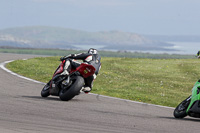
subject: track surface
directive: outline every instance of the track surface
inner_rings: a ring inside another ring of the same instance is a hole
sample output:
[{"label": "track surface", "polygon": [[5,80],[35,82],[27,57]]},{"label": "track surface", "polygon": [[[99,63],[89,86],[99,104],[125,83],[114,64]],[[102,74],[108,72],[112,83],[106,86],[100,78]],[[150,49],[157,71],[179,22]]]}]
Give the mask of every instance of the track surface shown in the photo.
[{"label": "track surface", "polygon": [[[171,133],[176,132],[176,133],[183,132],[195,132],[199,131],[199,125],[200,119],[187,118],[183,119],[174,119],[172,114],[174,109],[154,106],[146,104],[141,104],[128,101],[99,96],[97,95],[83,94],[76,97],[72,100],[67,102],[60,101],[57,97],[41,98],[39,93],[44,85],[22,79],[8,73],[1,69],[0,70],[0,133],[155,133],[157,132],[162,133],[167,132]],[[19,59],[35,57],[36,56],[30,55],[4,54],[0,54],[0,62]]]}]

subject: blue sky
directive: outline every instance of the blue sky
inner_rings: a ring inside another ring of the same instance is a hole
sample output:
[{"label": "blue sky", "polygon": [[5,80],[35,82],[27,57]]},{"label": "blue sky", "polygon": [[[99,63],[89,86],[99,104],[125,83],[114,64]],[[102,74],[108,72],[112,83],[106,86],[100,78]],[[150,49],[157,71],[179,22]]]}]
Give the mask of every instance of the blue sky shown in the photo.
[{"label": "blue sky", "polygon": [[0,0],[0,29],[11,28],[9,27],[33,26],[37,25],[48,26],[52,26],[68,28],[81,30],[94,32],[99,31],[104,31],[117,30],[142,34],[170,35],[200,35],[200,0]]}]

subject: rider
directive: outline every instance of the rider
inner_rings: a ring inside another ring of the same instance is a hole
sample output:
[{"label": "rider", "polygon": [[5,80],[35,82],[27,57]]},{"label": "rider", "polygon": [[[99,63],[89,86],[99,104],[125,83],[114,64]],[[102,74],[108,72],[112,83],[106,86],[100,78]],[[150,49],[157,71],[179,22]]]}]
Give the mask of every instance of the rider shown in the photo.
[{"label": "rider", "polygon": [[65,76],[69,75],[69,73],[72,67],[73,68],[77,68],[81,63],[74,60],[67,60],[69,59],[73,59],[82,60],[84,64],[85,63],[92,65],[96,70],[94,75],[89,77],[85,79],[85,85],[83,89],[81,90],[84,91],[86,93],[90,92],[92,90],[93,82],[93,81],[96,77],[101,67],[101,59],[100,55],[99,55],[97,50],[93,48],[90,48],[87,53],[73,54],[69,54],[71,55],[65,56],[60,58],[61,61],[66,60],[64,67],[64,69],[62,73],[60,74],[63,75],[67,75]]},{"label": "rider", "polygon": [[198,51],[197,56],[199,59],[200,57],[200,51]]}]

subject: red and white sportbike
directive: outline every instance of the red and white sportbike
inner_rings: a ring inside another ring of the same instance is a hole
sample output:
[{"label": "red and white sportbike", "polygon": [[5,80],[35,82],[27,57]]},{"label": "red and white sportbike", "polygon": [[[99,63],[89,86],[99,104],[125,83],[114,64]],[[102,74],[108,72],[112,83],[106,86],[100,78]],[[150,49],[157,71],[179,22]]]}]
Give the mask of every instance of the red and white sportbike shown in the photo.
[{"label": "red and white sportbike", "polygon": [[60,75],[63,71],[65,60],[63,60],[58,67],[54,73],[52,78],[44,87],[41,92],[41,96],[44,97],[48,97],[49,95],[58,96],[59,96],[61,100],[66,101],[70,100],[74,97],[79,94],[82,88],[83,87],[84,87],[85,82],[84,78],[86,78],[93,75],[95,72],[95,68],[91,65],[83,63],[81,63],[81,65],[75,69],[73,69],[71,70],[69,75],[67,76]]}]

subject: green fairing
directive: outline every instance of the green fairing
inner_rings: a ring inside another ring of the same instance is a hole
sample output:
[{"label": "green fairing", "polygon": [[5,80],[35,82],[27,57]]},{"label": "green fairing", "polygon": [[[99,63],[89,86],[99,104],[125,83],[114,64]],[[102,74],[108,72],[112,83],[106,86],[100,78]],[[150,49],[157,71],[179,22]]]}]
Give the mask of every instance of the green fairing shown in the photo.
[{"label": "green fairing", "polygon": [[189,110],[195,101],[200,99],[200,92],[198,95],[197,92],[198,88],[197,90],[198,86],[200,89],[200,82],[196,82],[193,88],[192,89],[192,94],[191,101],[188,107],[186,112],[188,113]]}]

